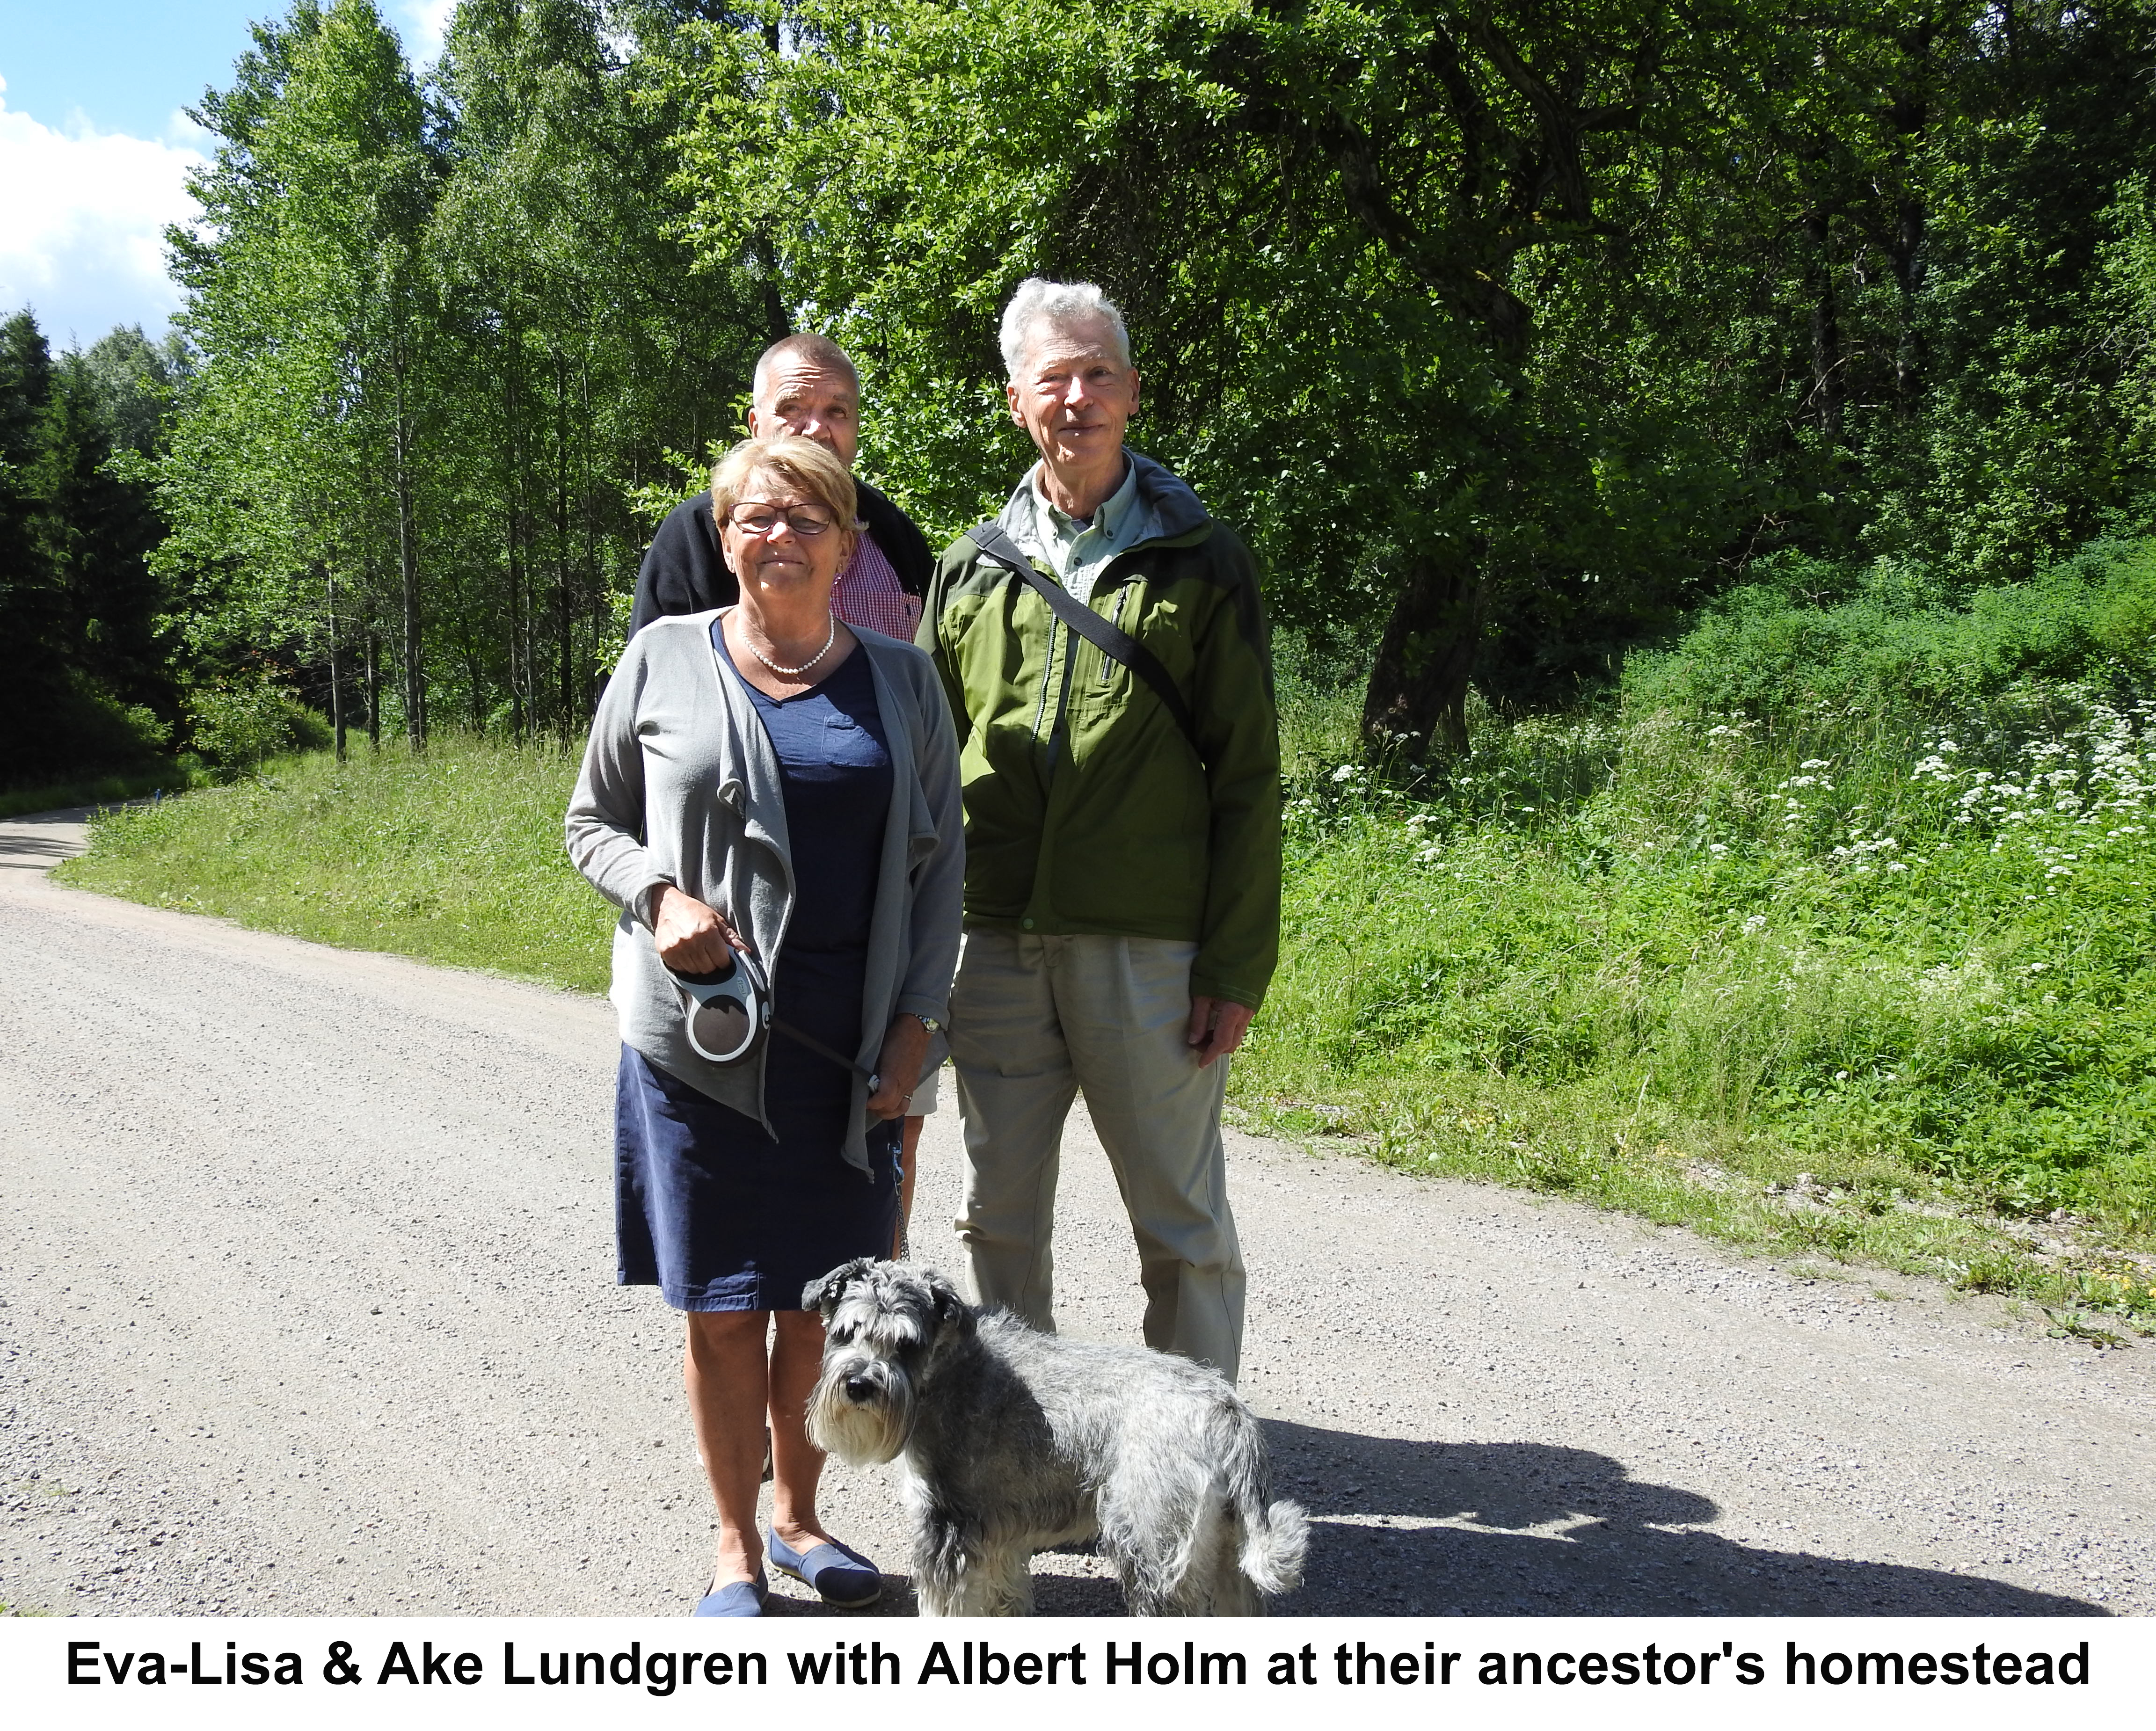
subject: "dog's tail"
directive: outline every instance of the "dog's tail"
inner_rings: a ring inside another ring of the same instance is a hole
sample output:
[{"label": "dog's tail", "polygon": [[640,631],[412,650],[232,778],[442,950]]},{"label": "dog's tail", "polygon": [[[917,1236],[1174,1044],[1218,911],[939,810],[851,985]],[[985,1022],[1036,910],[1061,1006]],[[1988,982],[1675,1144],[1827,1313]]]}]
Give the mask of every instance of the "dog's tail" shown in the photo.
[{"label": "dog's tail", "polygon": [[1272,1596],[1291,1592],[1300,1584],[1307,1544],[1307,1523],[1304,1510],[1294,1502],[1270,1499],[1269,1477],[1262,1440],[1255,1422],[1246,1418],[1242,1445],[1233,1451],[1227,1490],[1243,1532],[1239,1568],[1260,1594]]},{"label": "dog's tail", "polygon": [[1270,1597],[1291,1591],[1300,1584],[1307,1542],[1307,1527],[1304,1510],[1295,1502],[1281,1500],[1242,1513],[1245,1538],[1240,1560],[1241,1571],[1260,1593]]}]

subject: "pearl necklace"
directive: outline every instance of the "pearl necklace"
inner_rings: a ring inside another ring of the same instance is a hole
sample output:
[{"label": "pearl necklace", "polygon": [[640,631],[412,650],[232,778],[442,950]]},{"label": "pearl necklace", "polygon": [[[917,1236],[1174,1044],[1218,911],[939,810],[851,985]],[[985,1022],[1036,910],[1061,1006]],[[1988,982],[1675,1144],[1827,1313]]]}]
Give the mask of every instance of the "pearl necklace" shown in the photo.
[{"label": "pearl necklace", "polygon": [[798,666],[789,667],[782,665],[765,656],[748,639],[746,628],[743,633],[743,643],[755,658],[770,670],[783,677],[797,677],[815,665],[829,653],[835,640],[836,617],[834,612],[829,615],[829,627],[825,642],[817,653]]}]

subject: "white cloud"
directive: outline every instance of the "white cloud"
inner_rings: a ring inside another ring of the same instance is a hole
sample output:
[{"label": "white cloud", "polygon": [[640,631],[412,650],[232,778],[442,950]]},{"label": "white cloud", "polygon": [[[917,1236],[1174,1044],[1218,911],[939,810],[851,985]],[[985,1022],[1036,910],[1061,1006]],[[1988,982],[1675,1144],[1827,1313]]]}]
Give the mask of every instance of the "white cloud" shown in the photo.
[{"label": "white cloud", "polygon": [[174,109],[168,118],[164,136],[166,143],[200,149],[206,156],[218,143],[218,135],[191,117],[185,110]]},{"label": "white cloud", "polygon": [[454,10],[456,0],[402,0],[396,11],[406,26],[402,33],[406,58],[416,69],[439,59],[444,45],[446,30]]},{"label": "white cloud", "polygon": [[155,335],[180,303],[180,293],[167,275],[162,235],[166,224],[187,220],[197,208],[184,190],[183,176],[206,161],[203,153],[184,144],[96,132],[78,114],[64,134],[5,106],[5,80],[0,80],[0,316],[28,304],[55,348],[93,342],[116,323],[141,323]]}]

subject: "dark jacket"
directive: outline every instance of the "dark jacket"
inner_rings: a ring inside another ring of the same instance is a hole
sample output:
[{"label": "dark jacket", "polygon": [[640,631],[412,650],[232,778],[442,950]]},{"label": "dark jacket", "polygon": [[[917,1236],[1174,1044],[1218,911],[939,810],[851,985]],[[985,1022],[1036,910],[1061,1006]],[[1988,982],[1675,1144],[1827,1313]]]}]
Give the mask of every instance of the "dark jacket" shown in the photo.
[{"label": "dark jacket", "polygon": [[[708,489],[675,507],[663,521],[642,561],[629,631],[631,637],[657,617],[701,612],[732,605],[738,598],[737,582],[725,562],[719,542]],[[935,568],[935,558],[921,530],[893,502],[872,486],[857,480],[860,513],[869,536],[885,553],[906,593],[924,598]]]},{"label": "dark jacket", "polygon": [[969,923],[1040,934],[1085,932],[1196,942],[1190,990],[1258,1008],[1276,965],[1282,876],[1280,761],[1268,641],[1253,558],[1236,533],[1209,516],[1192,490],[1161,465],[1134,455],[1140,491],[1160,532],[1118,555],[1095,581],[1089,604],[1151,650],[1176,681],[1196,720],[1202,763],[1166,706],[1130,670],[1063,629],[1041,596],[962,536],[943,555],[917,640],[935,659],[957,719],[966,814],[965,914]]}]

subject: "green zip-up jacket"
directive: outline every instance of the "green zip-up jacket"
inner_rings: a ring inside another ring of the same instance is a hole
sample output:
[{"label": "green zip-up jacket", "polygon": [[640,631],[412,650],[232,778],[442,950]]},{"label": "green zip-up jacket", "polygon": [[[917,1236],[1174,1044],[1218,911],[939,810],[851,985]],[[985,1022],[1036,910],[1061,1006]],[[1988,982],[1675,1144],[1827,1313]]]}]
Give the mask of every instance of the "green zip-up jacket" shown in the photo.
[{"label": "green zip-up jacket", "polygon": [[1168,710],[1142,679],[1063,627],[1041,595],[963,536],[944,554],[931,586],[917,640],[940,671],[957,722],[966,819],[965,914],[968,923],[1041,934],[1096,933],[1196,942],[1190,991],[1259,1008],[1277,961],[1281,870],[1280,754],[1267,635],[1252,557],[1237,534],[1209,516],[1192,490],[1161,465],[1133,454],[1139,489],[1158,532],[1116,557],[1096,580],[1089,604],[1147,647],[1174,678],[1196,722],[1203,764]]}]

